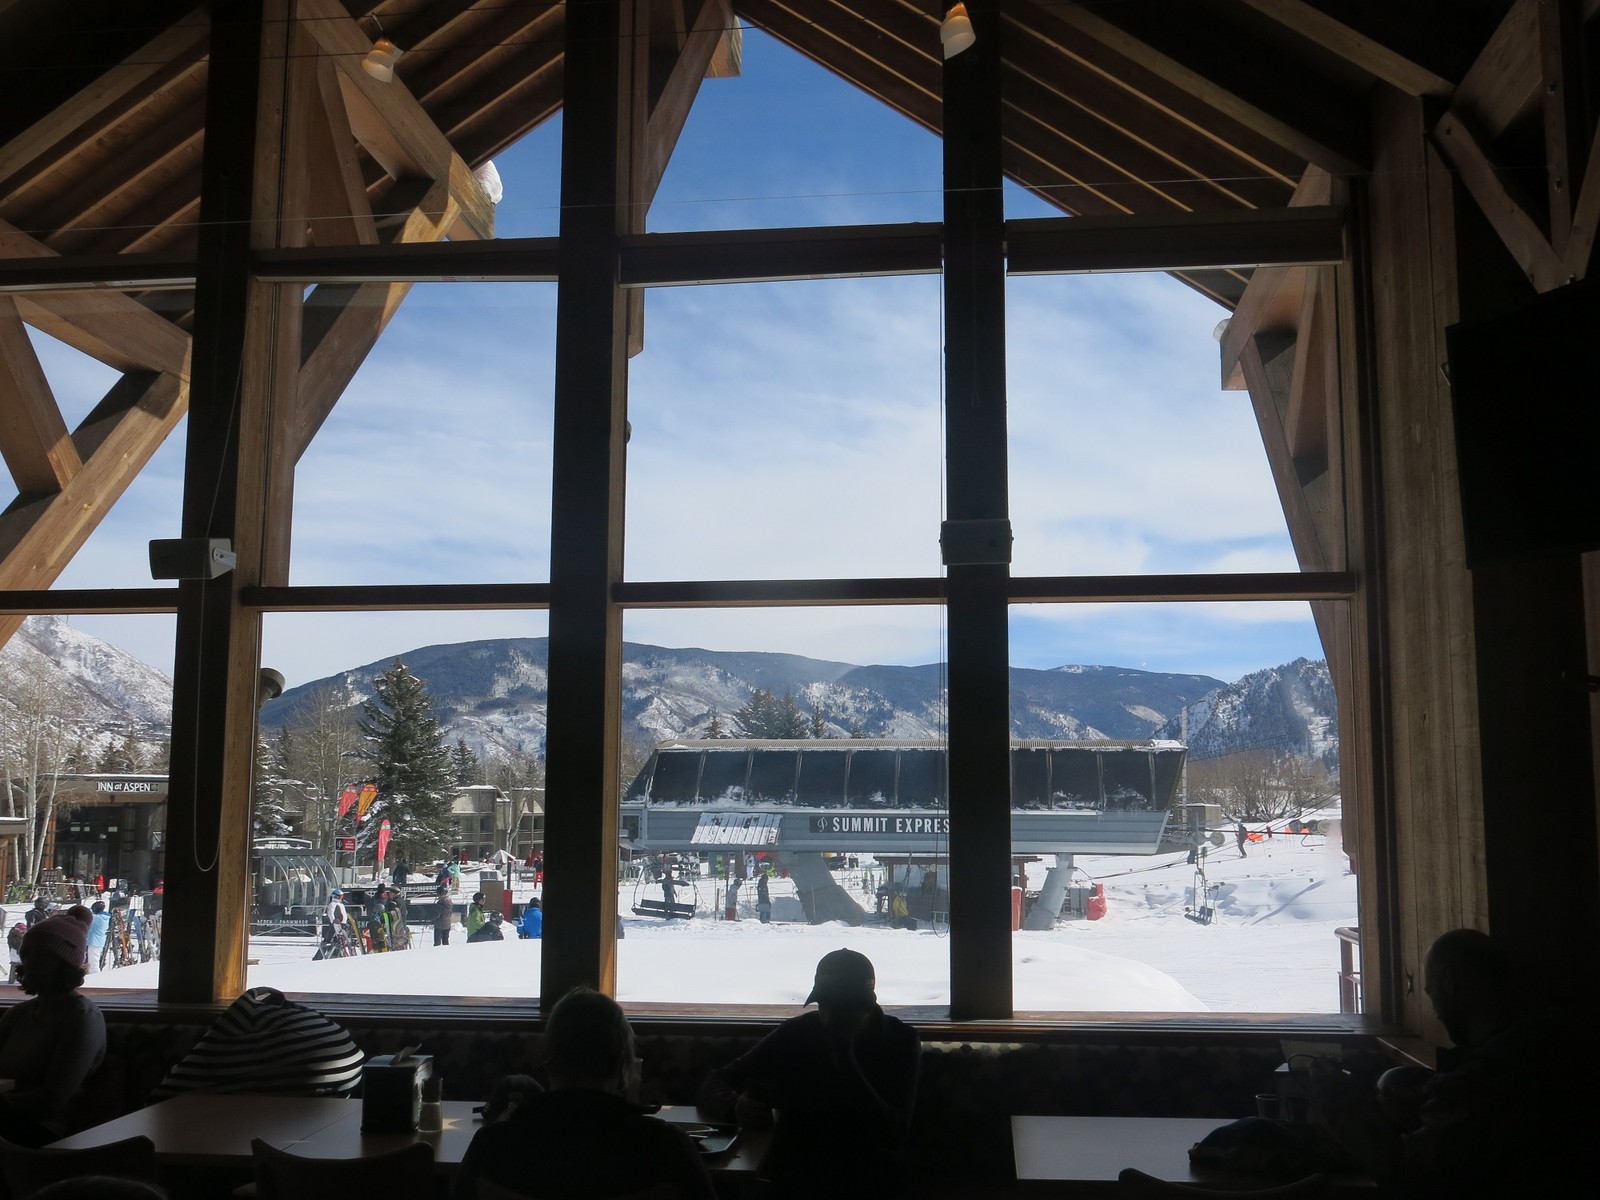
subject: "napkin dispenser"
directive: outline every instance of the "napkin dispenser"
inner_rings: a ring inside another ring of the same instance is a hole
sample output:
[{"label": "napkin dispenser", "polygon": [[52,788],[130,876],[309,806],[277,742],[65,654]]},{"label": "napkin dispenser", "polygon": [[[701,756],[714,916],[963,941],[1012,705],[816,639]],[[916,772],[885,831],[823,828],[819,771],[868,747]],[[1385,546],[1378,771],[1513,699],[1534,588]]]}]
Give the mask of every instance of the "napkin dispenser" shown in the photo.
[{"label": "napkin dispenser", "polygon": [[417,1129],[422,1109],[424,1085],[432,1075],[432,1056],[403,1052],[398,1054],[374,1056],[362,1068],[362,1133],[408,1133]]}]

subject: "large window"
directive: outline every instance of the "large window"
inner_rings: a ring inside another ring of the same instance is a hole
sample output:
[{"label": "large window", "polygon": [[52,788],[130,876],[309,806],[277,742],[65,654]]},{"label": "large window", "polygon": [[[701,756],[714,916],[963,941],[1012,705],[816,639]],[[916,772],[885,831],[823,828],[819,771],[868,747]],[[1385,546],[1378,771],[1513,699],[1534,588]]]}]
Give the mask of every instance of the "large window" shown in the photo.
[{"label": "large window", "polygon": [[[1018,277],[1006,283],[1005,319],[951,280],[977,260],[997,281],[1008,243],[945,229],[934,92],[907,84],[899,115],[753,31],[739,78],[707,78],[682,130],[644,123],[653,149],[678,148],[645,196],[610,194],[627,170],[561,173],[592,146],[632,144],[593,112],[541,79],[498,127],[428,91],[449,55],[419,56],[413,85],[447,129],[406,117],[400,140],[329,98],[284,109],[318,136],[266,137],[255,201],[278,204],[247,247],[206,226],[197,259],[191,206],[154,242],[103,243],[115,212],[62,213],[54,253],[160,250],[181,259],[160,291],[31,292],[0,307],[37,429],[1,429],[18,487],[9,517],[37,502],[92,518],[35,550],[31,577],[5,542],[6,589],[75,588],[83,621],[171,677],[205,817],[223,813],[215,853],[251,851],[252,895],[218,897],[254,984],[354,996],[540,996],[545,979],[606,977],[612,929],[577,942],[578,915],[549,909],[544,939],[461,945],[473,894],[515,919],[544,891],[543,869],[617,883],[616,992],[627,1000],[692,1008],[801,1001],[813,959],[843,943],[874,957],[886,1003],[928,1007],[999,995],[1008,968],[1017,1012],[1330,1012],[1338,926],[1356,921],[1343,855],[1336,664],[1351,658],[1348,577],[1299,573],[1315,534],[1325,568],[1345,565],[1336,387],[1319,397],[1318,453],[1273,474],[1249,397],[1215,387],[1219,306],[1164,274]],[[174,905],[212,885],[205,839],[167,863],[154,810],[83,805],[53,836],[54,870],[179,881]],[[148,587],[147,542],[220,528],[259,556],[219,584]],[[191,455],[171,432],[193,328],[203,332]],[[359,65],[322,51],[289,57],[283,94],[314,86],[319,58],[350,75]],[[581,36],[564,43],[572,97],[608,62]],[[149,740],[104,724],[85,733],[81,760]],[[239,704],[259,667],[281,672],[285,690],[259,710]],[[498,211],[455,152],[496,160]],[[372,924],[403,860],[410,885],[386,931]],[[1042,175],[1007,200],[1012,218],[1044,212]],[[101,485],[74,511],[72,454]],[[569,767],[577,781],[548,813],[544,783]],[[975,494],[995,521],[945,524]],[[383,750],[383,734],[407,720],[422,740]],[[235,640],[218,654],[205,626],[220,613]],[[1005,570],[999,516],[1008,502],[1014,544]],[[950,419],[953,404],[989,414],[990,427]],[[985,697],[986,732],[972,735],[972,696]],[[329,931],[335,886],[352,925]],[[251,142],[217,130],[216,155]],[[960,755],[981,741],[984,779]],[[71,669],[65,634],[45,657]]]}]

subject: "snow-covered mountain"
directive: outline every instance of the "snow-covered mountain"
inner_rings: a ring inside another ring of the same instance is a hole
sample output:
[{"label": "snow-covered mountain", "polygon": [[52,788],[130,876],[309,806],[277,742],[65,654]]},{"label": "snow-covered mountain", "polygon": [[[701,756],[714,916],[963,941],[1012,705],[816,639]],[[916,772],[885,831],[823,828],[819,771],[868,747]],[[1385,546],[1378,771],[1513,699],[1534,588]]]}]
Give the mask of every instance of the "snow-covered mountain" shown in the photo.
[{"label": "snow-covered mountain", "polygon": [[[1188,705],[1188,741],[1193,759],[1206,759],[1244,750],[1267,749],[1297,757],[1319,760],[1333,770],[1339,763],[1339,733],[1334,690],[1325,660],[1300,659],[1283,665],[1254,672],[1229,685],[1209,693]],[[1162,726],[1158,736],[1178,739],[1182,728],[1176,717]]]},{"label": "snow-covered mountain", "polygon": [[33,616],[24,621],[19,630],[0,650],[0,664],[26,677],[58,676],[65,688],[64,708],[88,729],[122,737],[166,739],[170,725],[172,682],[166,675],[113,645],[78,630],[61,616]]},{"label": "snow-covered mountain", "polygon": [[[944,725],[944,674],[942,666],[865,666],[772,653],[711,651],[627,643],[623,655],[623,718],[626,738],[646,748],[663,741],[706,736],[714,720],[732,734],[732,716],[757,688],[792,695],[803,715],[817,711],[828,736],[843,736],[857,728],[866,737],[929,738],[940,736]],[[498,749],[542,752],[545,738],[546,639],[506,639],[419,648],[398,656],[427,685],[439,720],[452,740],[458,737],[492,758]],[[1012,731],[1017,738],[1149,738],[1187,705],[1193,706],[1228,686],[1209,676],[1160,673],[1085,664],[1048,670],[1012,670]],[[291,722],[312,707],[319,692],[351,708],[372,691],[372,681],[394,661],[385,659],[300,686],[264,707],[263,722],[272,728]]]},{"label": "snow-covered mountain", "polygon": [[[1022,738],[1178,738],[1181,709],[1188,708],[1188,740],[1197,759],[1264,746],[1338,767],[1338,725],[1333,690],[1325,662],[1300,659],[1227,683],[1210,677],[1141,671],[1111,666],[1075,665],[1048,670],[1014,669],[1011,674],[1013,735]],[[625,735],[639,746],[705,736],[714,718],[732,734],[732,716],[757,688],[793,695],[803,715],[818,711],[828,735],[843,736],[855,728],[867,737],[932,738],[943,733],[943,666],[865,666],[772,653],[711,651],[627,643],[623,663]],[[544,752],[548,641],[540,639],[507,639],[422,647],[397,656],[426,683],[449,740],[460,738],[491,759],[504,750]],[[0,661],[32,674],[60,671],[87,725],[111,736],[165,734],[170,722],[171,680],[132,656],[75,628],[58,616],[31,617],[0,652]],[[294,721],[325,691],[339,706],[354,708],[372,692],[373,680],[394,661],[386,658],[293,688],[263,709],[262,723],[272,729]]]}]

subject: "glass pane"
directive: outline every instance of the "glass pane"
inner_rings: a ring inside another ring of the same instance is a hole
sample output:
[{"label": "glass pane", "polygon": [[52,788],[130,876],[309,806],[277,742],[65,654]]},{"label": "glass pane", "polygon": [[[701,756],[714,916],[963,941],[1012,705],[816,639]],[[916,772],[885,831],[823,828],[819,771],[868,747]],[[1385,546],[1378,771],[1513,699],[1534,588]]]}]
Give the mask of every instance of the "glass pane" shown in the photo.
[{"label": "glass pane", "polygon": [[7,932],[41,900],[48,909],[79,903],[101,907],[91,931],[89,988],[154,989],[159,959],[167,784],[171,721],[172,619],[147,616],[85,617],[35,616],[26,619],[0,650],[0,767],[8,781],[6,847],[10,884],[3,906]]},{"label": "glass pane", "polygon": [[[494,284],[413,285],[368,355],[339,351],[346,368],[360,366],[297,465],[291,579],[294,584],[355,584],[538,581],[548,579],[555,288],[548,285]],[[327,288],[310,292],[303,321],[310,344],[352,304],[357,308],[394,301],[381,289]]]},{"label": "glass pane", "polygon": [[[941,220],[942,216],[942,149],[935,135],[769,36],[745,24],[742,30],[742,69],[736,77],[704,79],[648,215],[650,232]],[[924,101],[936,115],[938,75],[928,72],[935,95]]]},{"label": "glass pane", "polygon": [[1327,1013],[1339,1011],[1337,928],[1358,924],[1356,881],[1342,847],[1337,704],[1315,624],[1305,604],[1018,606],[1012,610],[1012,727],[1032,740],[1014,753],[1013,839],[1026,916],[1015,938],[1015,1005],[1019,1012],[1128,1011]]},{"label": "glass pane", "polygon": [[[475,891],[513,922],[542,890],[536,872],[544,837],[543,782],[547,624],[543,612],[268,614],[264,619],[263,662],[283,671],[289,684],[282,696],[263,705],[256,795],[255,906],[252,917],[249,983],[295,992],[377,995],[476,995],[530,997],[538,993],[540,941],[519,939],[508,925],[496,944],[466,946],[462,924]],[[435,926],[446,909],[454,922],[446,946],[435,945]],[[451,864],[456,867],[441,908],[436,883]],[[342,909],[329,909],[333,886],[343,888]],[[399,887],[392,910],[381,889]],[[329,915],[346,917],[341,931],[330,924]]]},{"label": "glass pane", "polygon": [[649,293],[645,350],[631,363],[627,498],[627,575],[632,580],[937,575],[941,472],[939,281],[934,277],[657,289]]},{"label": "glass pane", "polygon": [[[877,964],[879,1000],[891,1005],[948,1003],[948,823],[929,814],[943,808],[943,689],[927,681],[938,678],[940,610],[929,608],[696,611],[625,613],[626,712],[639,714],[624,731],[624,862],[619,904],[625,935],[618,945],[618,998],[637,1003],[799,1005],[809,990],[816,959],[843,944],[864,953]],[[904,891],[905,919],[891,922],[894,889]],[[871,643],[863,631],[891,628],[900,634]]]},{"label": "glass pane", "polygon": [[1227,312],[1163,274],[1012,277],[1007,286],[1010,505],[1015,534],[1014,575],[1046,575],[1293,571],[1299,569],[1247,392],[1220,391],[1214,329]]}]

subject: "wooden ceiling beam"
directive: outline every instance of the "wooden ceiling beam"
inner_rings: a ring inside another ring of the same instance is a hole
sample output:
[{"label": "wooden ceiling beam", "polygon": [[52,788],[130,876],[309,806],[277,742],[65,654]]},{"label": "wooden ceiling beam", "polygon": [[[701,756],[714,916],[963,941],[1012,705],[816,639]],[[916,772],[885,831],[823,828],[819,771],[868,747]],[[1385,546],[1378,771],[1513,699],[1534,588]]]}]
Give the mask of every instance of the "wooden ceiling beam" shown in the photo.
[{"label": "wooden ceiling beam", "polygon": [[563,50],[564,8],[560,5],[523,4],[486,7],[477,11],[483,18],[453,41],[451,46],[434,51],[424,45],[401,60],[399,72],[418,100],[448,137],[452,130],[441,114],[452,105],[481,102],[479,93],[501,95],[508,87],[488,82],[508,71],[515,74],[542,69],[541,61],[559,58]]},{"label": "wooden ceiling beam", "polygon": [[1539,28],[1539,0],[1514,0],[1502,21],[1464,76],[1451,99],[1451,107],[1467,115],[1475,127],[1493,140],[1538,102],[1541,79]]},{"label": "wooden ceiling beam", "polygon": [[[1294,330],[1302,307],[1306,284],[1306,269],[1302,265],[1264,267],[1255,271],[1226,328],[1221,341],[1221,378],[1223,390],[1239,390],[1245,386],[1238,363],[1246,345],[1256,334]],[[1290,207],[1316,208],[1335,204],[1342,194],[1333,177],[1321,168],[1309,167],[1296,188]]]},{"label": "wooden ceiling beam", "polygon": [[[80,291],[68,293],[18,293],[14,299],[26,323],[121,371],[156,370],[186,378],[190,338],[182,329],[123,294],[106,291]],[[55,258],[54,252],[30,236],[0,220],[0,258]]]},{"label": "wooden ceiling beam", "polygon": [[[1374,36],[1305,0],[1233,0],[1250,8],[1331,54],[1407,94],[1415,96],[1446,96],[1454,90],[1455,82]],[[1416,40],[1420,46],[1425,44],[1427,35],[1419,30]]]},{"label": "wooden ceiling beam", "polygon": [[1514,178],[1497,167],[1484,143],[1456,111],[1445,113],[1433,131],[1432,142],[1451,166],[1530,282],[1542,293],[1568,281],[1566,265],[1552,246],[1531,202]]},{"label": "wooden ceiling beam", "polygon": [[[57,492],[45,497],[20,497],[0,515],[0,590],[47,589],[187,411],[187,383],[168,373],[134,371],[122,377],[72,436],[83,465]],[[0,618],[0,643],[6,639],[22,618]]]},{"label": "wooden ceiling beam", "polygon": [[928,17],[931,39],[927,54],[915,53],[901,39],[892,39],[846,11],[830,22],[818,22],[808,15],[808,9],[792,0],[736,0],[736,11],[751,24],[934,133],[942,130],[942,106],[939,61],[931,56],[937,44],[937,26]]},{"label": "wooden ceiling beam", "polygon": [[82,468],[82,460],[73,444],[53,394],[13,300],[0,295],[0,449],[20,495],[57,493]]},{"label": "wooden ceiling beam", "polygon": [[[115,157],[99,165],[69,190],[57,194],[49,202],[44,224],[52,231],[48,240],[66,255],[87,236],[112,226],[138,224],[139,203],[154,182],[177,176],[190,177],[199,169],[203,134],[201,113],[189,108],[149,130],[144,137],[125,146]],[[117,179],[117,187],[106,187],[106,179]]]},{"label": "wooden ceiling beam", "polygon": [[304,162],[305,210],[309,240],[317,245],[377,245],[379,237],[356,149],[357,143],[348,121],[336,68],[325,58],[311,59],[314,79],[306,80],[295,92],[304,96],[304,102],[291,129],[291,153]]},{"label": "wooden ceiling beam", "polygon": [[[638,167],[640,174],[636,184],[646,209],[654,197],[703,80],[728,28],[735,23],[729,0],[702,0],[692,27],[681,30],[670,53],[657,52],[653,44],[650,56],[650,95],[644,147]],[[641,211],[636,233],[644,229]]]},{"label": "wooden ceiling beam", "polygon": [[[1030,0],[1018,0],[1007,8],[1007,34],[1013,47],[1037,42],[1046,60],[1073,64],[1071,71],[1100,78],[1108,95],[1095,96],[1093,107],[1107,119],[1135,130],[1162,129],[1162,144],[1188,145],[1187,155],[1205,162],[1221,152],[1233,166],[1227,174],[1238,180],[1258,179],[1280,185],[1285,195],[1293,190],[1306,162],[1257,130],[1223,112],[1204,106],[1182,85],[1141,64],[1085,37],[1057,16],[1055,7]],[[1172,131],[1178,131],[1184,142],[1174,141]],[[1209,153],[1195,143],[1211,146]],[[1276,198],[1267,207],[1283,203]]]},{"label": "wooden ceiling beam", "polygon": [[1091,178],[1109,195],[1121,195],[1118,206],[1131,213],[1149,207],[1182,211],[1223,207],[1247,207],[1238,199],[1152,151],[1148,145],[1124,139],[1114,130],[1089,116],[1073,120],[1062,119],[1061,102],[1034,79],[1011,73],[1006,90],[1004,117],[1009,167],[1016,153],[1025,153],[1045,163],[1079,162],[1078,174]]},{"label": "wooden ceiling beam", "polygon": [[1324,514],[1314,504],[1295,469],[1292,452],[1286,436],[1282,415],[1290,406],[1289,394],[1296,369],[1297,347],[1293,332],[1260,333],[1248,341],[1241,356],[1241,365],[1298,562],[1302,570],[1314,572],[1330,570],[1330,557],[1324,541]]},{"label": "wooden ceiling beam", "polygon": [[460,235],[493,238],[493,205],[443,133],[399,78],[384,85],[367,75],[360,64],[371,47],[370,40],[336,0],[300,0],[297,11],[303,27],[336,65],[352,132],[392,176],[414,175],[447,182],[462,211]]},{"label": "wooden ceiling beam", "polygon": [[1155,183],[1192,180],[1213,193],[1208,201],[1202,194],[1183,207],[1277,207],[1287,203],[1293,186],[1271,177],[1217,143],[1176,122],[1169,123],[1158,140],[1139,130],[1141,118],[1148,118],[1149,108],[1130,93],[1109,83],[1102,75],[1051,51],[1039,40],[1015,32],[1007,46],[1005,95],[1021,114],[1060,133],[1107,149],[1108,155],[1128,163],[1138,178]]},{"label": "wooden ceiling beam", "polygon": [[127,107],[142,105],[174,76],[191,70],[204,56],[210,29],[206,6],[201,6],[159,33],[116,64],[107,69],[65,103],[54,107],[44,116],[0,145],[0,180],[9,180],[19,171],[72,139],[75,146],[124,117]]},{"label": "wooden ceiling beam", "polygon": [[[438,124],[467,161],[481,164],[508,149],[525,135],[562,110],[563,44],[554,38],[527,49],[528,58],[507,64],[494,76],[479,80],[471,92],[455,102],[431,109]],[[508,114],[515,114],[515,121],[507,121]]]},{"label": "wooden ceiling beam", "polygon": [[[1369,155],[1359,98],[1338,90],[1308,65],[1297,71],[1285,69],[1281,55],[1256,46],[1239,30],[1224,28],[1190,7],[1178,7],[1164,0],[1128,0],[1112,6],[1086,5],[1064,0],[1049,6],[1054,18],[1077,32],[1079,42],[1088,39],[1176,85],[1193,100],[1227,116],[1302,159],[1338,173],[1360,173]],[[1042,14],[1044,6],[1033,2],[1031,11]],[[1270,74],[1259,68],[1263,62],[1273,66]]]},{"label": "wooden ceiling beam", "polygon": [[1577,0],[1548,0],[1539,7],[1539,31],[1543,88],[1541,93],[1546,157],[1546,188],[1550,245],[1556,254],[1564,256],[1572,228],[1573,212],[1578,192],[1577,182],[1582,175],[1589,131],[1585,119],[1586,102]]}]

